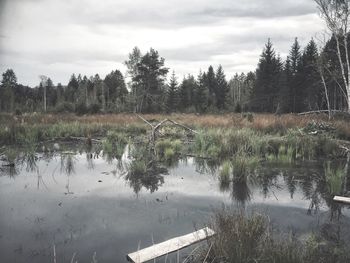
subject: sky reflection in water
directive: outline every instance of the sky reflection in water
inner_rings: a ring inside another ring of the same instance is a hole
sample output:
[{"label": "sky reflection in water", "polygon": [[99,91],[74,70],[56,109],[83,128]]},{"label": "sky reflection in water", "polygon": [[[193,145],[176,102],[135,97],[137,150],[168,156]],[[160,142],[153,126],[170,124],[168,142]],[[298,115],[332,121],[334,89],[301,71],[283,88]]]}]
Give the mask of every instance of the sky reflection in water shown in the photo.
[{"label": "sky reflection in water", "polygon": [[215,164],[210,166],[202,160],[191,158],[182,161],[168,169],[168,174],[155,176],[151,181],[127,178],[127,154],[119,161],[94,153],[64,153],[21,155],[17,158],[16,167],[0,166],[0,254],[3,262],[46,262],[51,261],[55,243],[58,262],[69,262],[75,252],[78,262],[90,262],[95,251],[99,262],[125,262],[125,254],[152,244],[152,240],[158,242],[193,231],[195,226],[201,227],[209,220],[214,210],[219,209],[224,205],[249,212],[253,210],[268,214],[275,228],[284,231],[294,231],[301,237],[312,230],[316,231],[326,223],[333,222],[343,228],[341,239],[349,241],[350,215],[348,207],[332,203],[325,184],[318,179],[323,172],[323,163],[312,162],[291,166],[278,167],[274,165],[264,166],[259,170],[257,178],[245,180],[227,185],[220,185],[215,173]]}]

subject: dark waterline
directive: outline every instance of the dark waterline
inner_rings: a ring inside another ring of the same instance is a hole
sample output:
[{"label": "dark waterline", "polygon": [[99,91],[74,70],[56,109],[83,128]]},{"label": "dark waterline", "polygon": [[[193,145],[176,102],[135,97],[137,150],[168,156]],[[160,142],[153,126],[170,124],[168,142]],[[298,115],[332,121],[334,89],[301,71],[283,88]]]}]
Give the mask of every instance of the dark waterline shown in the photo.
[{"label": "dark waterline", "polygon": [[[120,162],[85,153],[57,153],[48,157],[38,153],[34,168],[28,161],[19,163],[14,167],[2,167],[0,179],[0,248],[1,262],[53,262],[53,245],[55,245],[57,262],[70,262],[73,255],[80,262],[91,262],[94,252],[99,262],[124,262],[127,253],[173,237],[191,232],[207,223],[215,211],[224,205],[237,209],[262,212],[268,215],[274,227],[284,233],[296,232],[300,238],[306,238],[311,231],[317,231],[330,223],[335,222],[341,229],[342,240],[349,241],[350,217],[349,209],[330,202],[318,183],[317,177],[323,172],[323,162],[310,162],[297,165],[280,167],[273,165],[263,167],[259,172],[259,179],[232,185],[225,188],[221,187],[215,174],[203,170],[193,158],[182,161],[175,167],[169,169],[169,173],[151,191],[141,186],[130,185],[130,181],[125,180],[125,173],[120,167]],[[191,248],[181,252],[181,258],[190,252]],[[124,155],[124,163],[129,161]],[[140,189],[136,194],[134,189]]]}]

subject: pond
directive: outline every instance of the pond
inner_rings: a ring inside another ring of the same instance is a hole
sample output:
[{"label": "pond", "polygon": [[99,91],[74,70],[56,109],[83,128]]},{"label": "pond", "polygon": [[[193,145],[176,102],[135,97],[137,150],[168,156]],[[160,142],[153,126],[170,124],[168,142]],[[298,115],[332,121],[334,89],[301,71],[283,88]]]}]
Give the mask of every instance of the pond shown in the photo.
[{"label": "pond", "polygon": [[[85,150],[73,151],[67,145],[68,150],[54,150],[54,147],[30,154],[22,153],[16,155],[14,166],[8,166],[5,161],[0,161],[0,253],[2,262],[53,262],[53,247],[55,247],[57,262],[71,262],[72,257],[81,262],[91,262],[94,256],[100,262],[126,262],[126,254],[173,237],[191,232],[209,222],[215,210],[220,210],[224,206],[245,211],[249,213],[253,211],[267,214],[274,228],[283,233],[293,233],[302,239],[307,237],[311,232],[320,231],[332,238],[346,242],[350,242],[350,212],[347,206],[334,203],[323,178],[325,160],[292,164],[263,164],[256,172],[255,179],[249,179],[220,186],[215,165],[205,160],[191,157],[182,159],[168,167],[167,172],[145,179],[127,177],[127,168],[130,161],[127,148],[120,161],[104,155],[101,151],[90,152]],[[180,256],[183,260],[193,248],[182,251]],[[164,262],[163,258],[156,262]]]}]

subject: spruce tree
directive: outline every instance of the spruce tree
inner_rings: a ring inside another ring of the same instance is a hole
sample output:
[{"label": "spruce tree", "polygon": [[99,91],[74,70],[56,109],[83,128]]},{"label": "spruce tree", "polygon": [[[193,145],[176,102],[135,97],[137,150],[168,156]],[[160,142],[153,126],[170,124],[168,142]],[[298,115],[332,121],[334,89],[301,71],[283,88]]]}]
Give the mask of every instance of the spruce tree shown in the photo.
[{"label": "spruce tree", "polygon": [[169,85],[167,90],[166,99],[166,111],[169,112],[176,112],[178,108],[178,83],[175,74],[174,70],[171,76]]},{"label": "spruce tree", "polygon": [[291,69],[291,62],[289,56],[287,56],[286,62],[285,62],[282,73],[281,78],[281,86],[279,94],[280,107],[280,111],[284,113],[292,112],[291,111],[291,105],[290,101],[291,97],[290,84],[292,74]]},{"label": "spruce tree", "polygon": [[206,78],[206,74],[201,72],[200,72],[197,79],[198,84],[197,88],[196,97],[196,105],[195,105],[197,112],[202,113],[206,112],[207,109],[209,105],[209,90],[207,87]]},{"label": "spruce tree", "polygon": [[276,55],[271,41],[268,38],[268,41],[261,55],[261,56],[256,73],[256,80],[254,90],[253,100],[251,100],[251,106],[253,110],[264,112],[274,112],[278,108],[279,102],[280,77],[282,69],[281,60]]},{"label": "spruce tree", "polygon": [[179,88],[179,109],[180,111],[185,112],[192,109],[196,103],[196,99],[195,93],[197,88],[197,84],[195,79],[193,75],[188,75],[188,76],[184,78]]},{"label": "spruce tree", "polygon": [[126,97],[128,93],[123,75],[122,74],[119,70],[115,70],[105,76],[104,82],[106,86],[106,90],[108,95],[106,99],[107,99],[107,107],[112,110],[118,112],[122,109],[124,108]]},{"label": "spruce tree", "polygon": [[70,102],[75,103],[76,92],[77,92],[79,85],[78,81],[75,75],[76,74],[72,74],[71,78],[70,79],[66,89],[65,90],[65,94],[64,96],[66,101]]},{"label": "spruce tree", "polygon": [[314,40],[312,38],[306,47],[303,53],[302,59],[301,80],[302,81],[301,85],[304,92],[303,103],[303,111],[308,111],[320,109],[322,102],[322,95],[323,91],[322,86],[320,82],[320,76],[318,70],[318,53],[317,46]]},{"label": "spruce tree", "polygon": [[203,73],[202,78],[203,76],[203,80],[208,90],[209,94],[208,105],[211,109],[216,108],[217,98],[216,99],[217,91],[217,83],[215,73],[213,67],[210,65],[206,74]]},{"label": "spruce tree", "polygon": [[302,62],[301,58],[302,58],[300,47],[297,37],[295,40],[291,48],[289,56],[290,62],[290,66],[291,76],[288,83],[290,92],[290,110],[293,112],[298,112],[302,111],[303,99],[304,93],[303,95],[303,90],[301,84],[301,74]]},{"label": "spruce tree", "polygon": [[228,94],[229,90],[225,75],[223,69],[221,65],[220,64],[216,72],[216,105],[219,110],[222,110],[227,108],[226,102],[226,98]]}]

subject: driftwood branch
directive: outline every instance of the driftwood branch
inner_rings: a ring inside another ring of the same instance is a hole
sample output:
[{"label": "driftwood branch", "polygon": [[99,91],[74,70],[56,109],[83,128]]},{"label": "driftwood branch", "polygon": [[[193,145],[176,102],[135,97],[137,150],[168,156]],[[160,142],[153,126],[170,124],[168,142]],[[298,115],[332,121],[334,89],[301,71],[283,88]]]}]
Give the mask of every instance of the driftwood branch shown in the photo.
[{"label": "driftwood branch", "polygon": [[[313,111],[310,111],[306,112],[298,113],[298,115],[305,115],[317,113],[327,113],[330,111],[328,110],[317,110]],[[340,113],[349,114],[345,111],[339,110],[330,110],[331,113]]]},{"label": "driftwood branch", "polygon": [[153,130],[154,126],[140,115],[136,113],[134,114],[146,123],[152,127]]},{"label": "driftwood branch", "polygon": [[160,127],[166,123],[169,122],[173,124],[191,132],[191,133],[198,134],[198,132],[188,127],[173,120],[169,119],[165,119],[154,125],[148,121],[140,115],[135,113],[136,116],[138,117],[152,128],[151,134],[150,136],[150,140],[154,145],[154,143],[156,139],[156,132],[159,132]]},{"label": "driftwood branch", "polygon": [[173,124],[189,131],[193,133],[197,134],[198,132],[182,124],[177,123],[177,122],[170,119],[165,119],[161,121],[154,125],[148,121],[140,115],[136,113],[135,114],[135,115],[152,128],[151,133],[149,138],[149,142],[151,145],[151,149],[149,149],[155,153],[156,153],[155,145],[156,137],[157,133],[160,133],[159,128],[167,122],[169,122]]},{"label": "driftwood branch", "polygon": [[173,124],[183,128],[187,130],[188,130],[193,133],[198,134],[198,132],[182,124],[180,124],[172,120],[167,120],[172,123],[173,123]]}]

